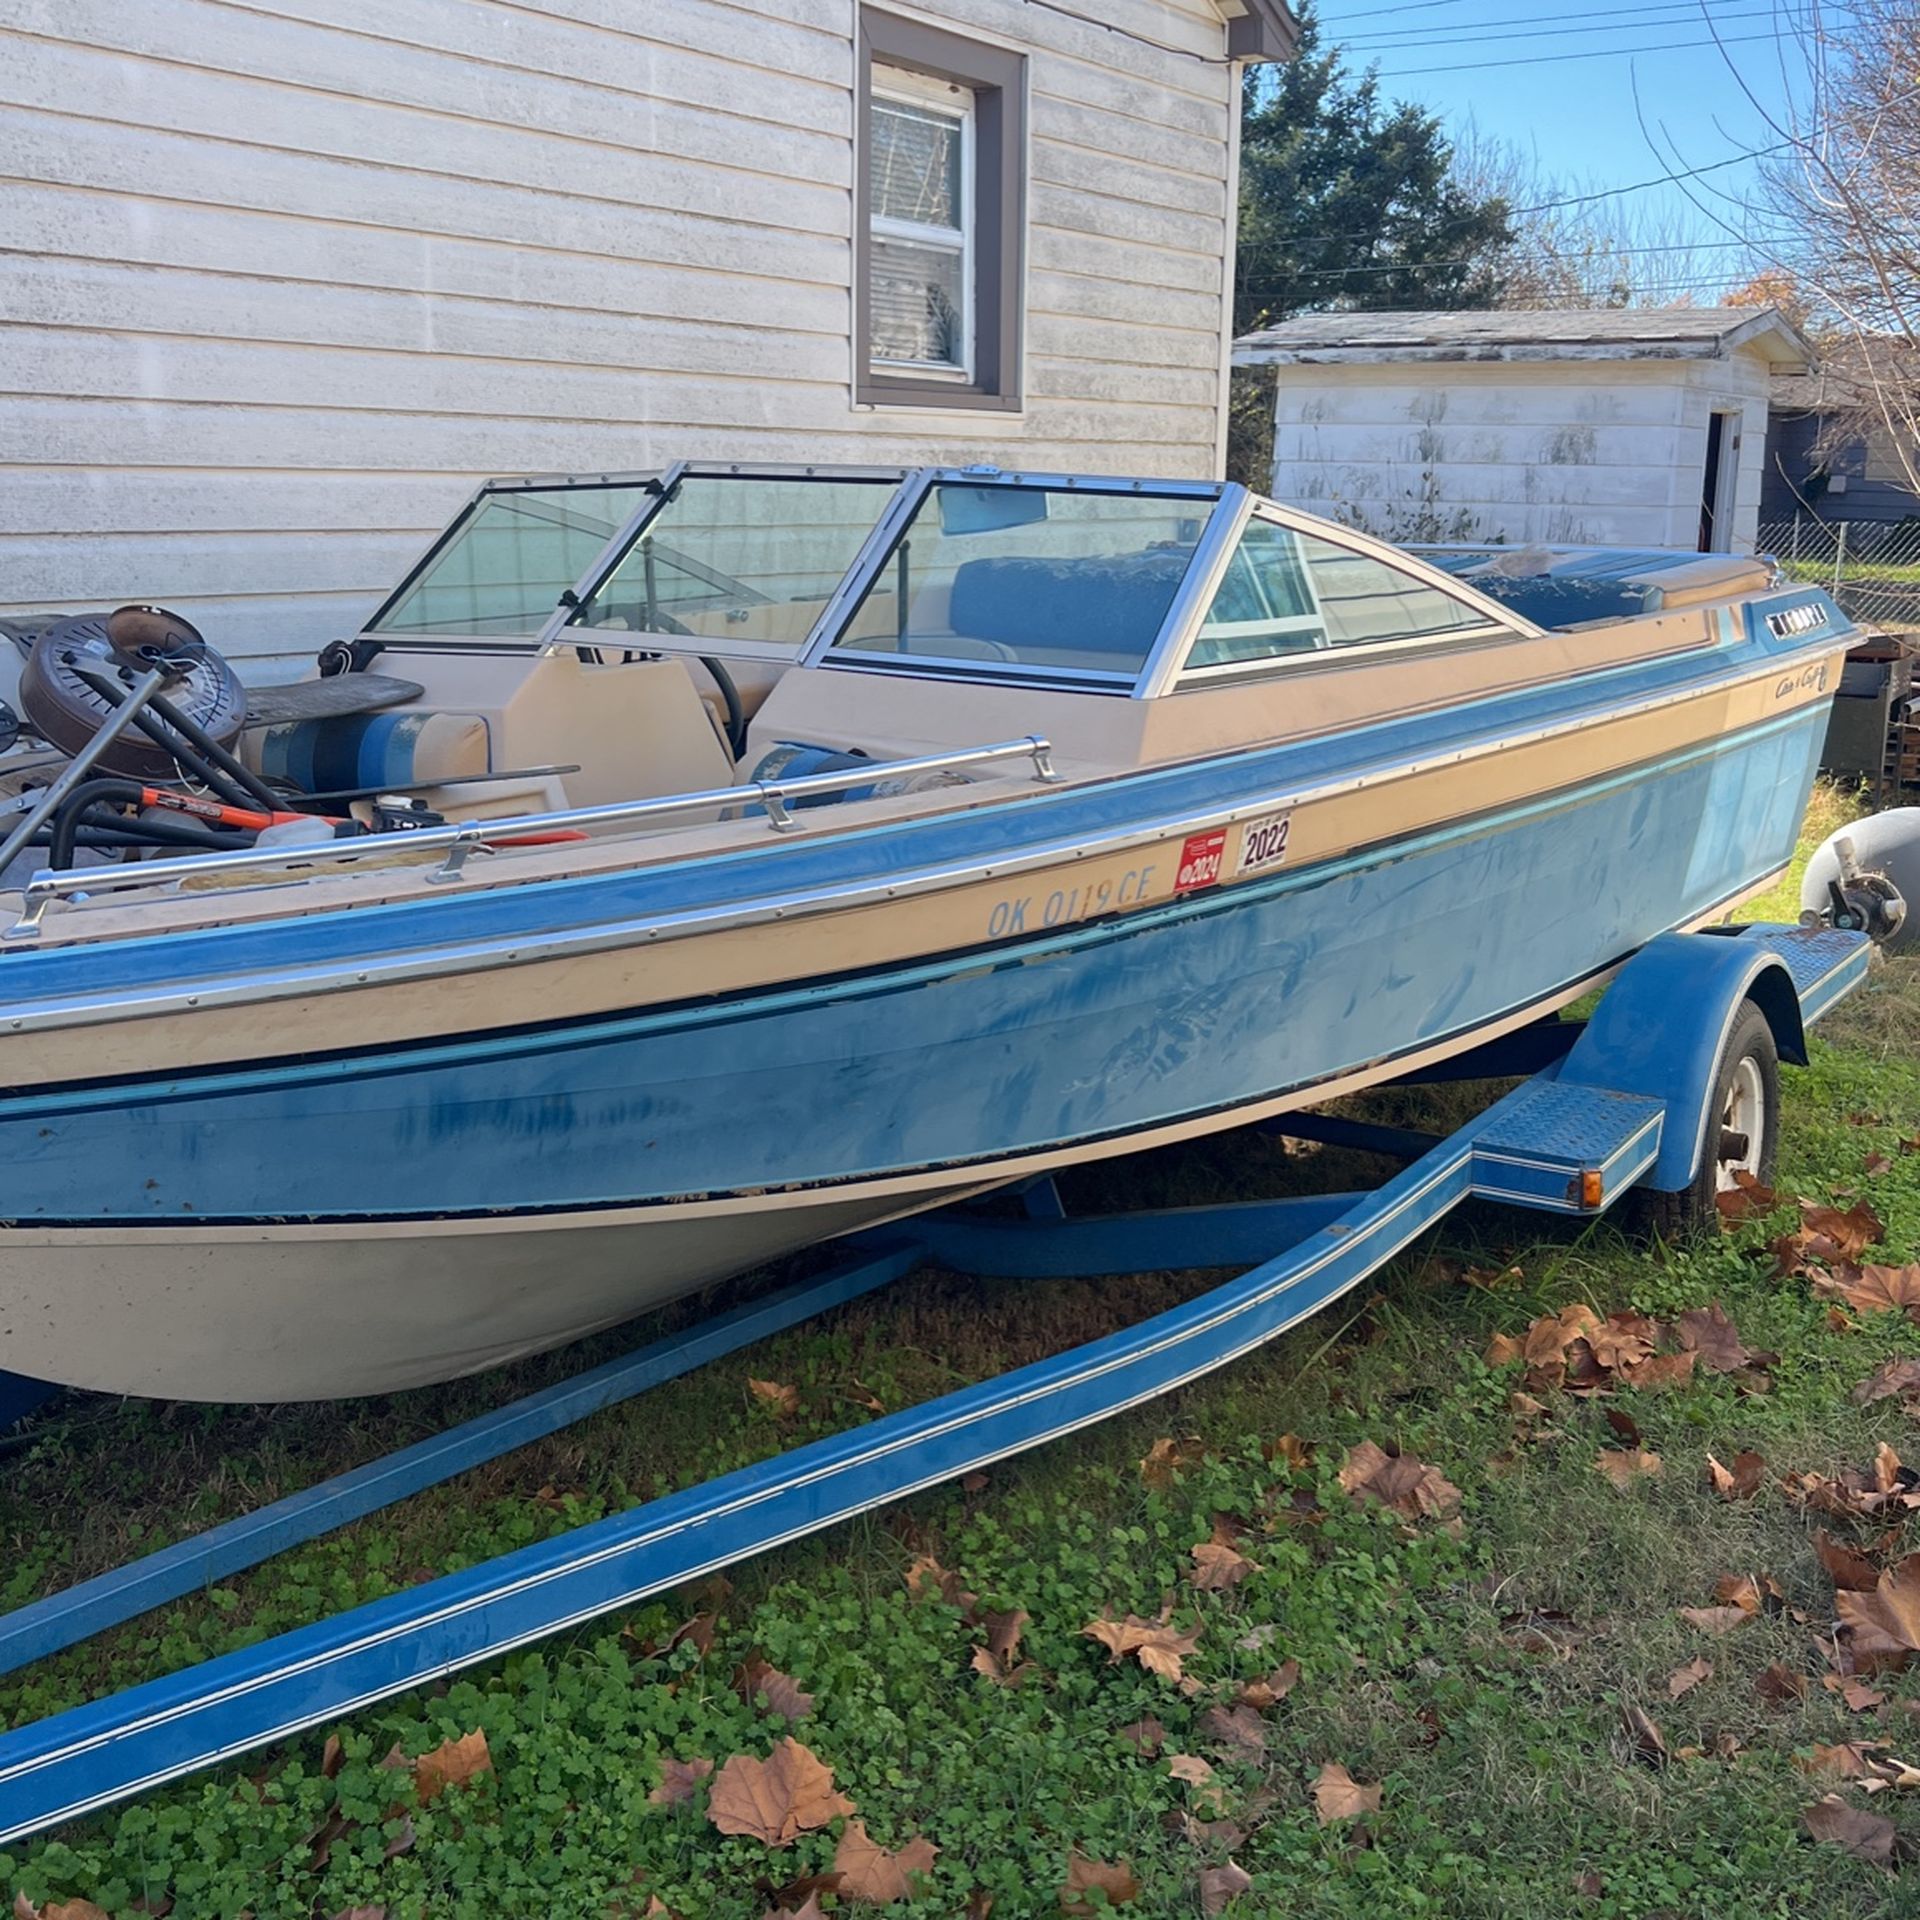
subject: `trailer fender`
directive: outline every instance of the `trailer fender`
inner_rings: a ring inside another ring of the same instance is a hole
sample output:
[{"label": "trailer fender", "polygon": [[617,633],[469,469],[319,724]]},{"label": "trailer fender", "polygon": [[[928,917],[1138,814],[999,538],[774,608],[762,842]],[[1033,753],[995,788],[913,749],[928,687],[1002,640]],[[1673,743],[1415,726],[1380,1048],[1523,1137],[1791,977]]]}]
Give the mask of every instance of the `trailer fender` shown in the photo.
[{"label": "trailer fender", "polygon": [[1752,1001],[1767,1019],[1781,1060],[1804,1066],[1808,1055],[1801,1003],[1791,971],[1776,952],[1737,935],[1669,933],[1655,938],[1624,966],[1566,1059],[1560,1081],[1657,1098],[1666,1108],[1660,1151],[1642,1184],[1660,1191],[1681,1191],[1692,1183],[1705,1147],[1717,1062],[1728,1033],[1745,1002]]}]

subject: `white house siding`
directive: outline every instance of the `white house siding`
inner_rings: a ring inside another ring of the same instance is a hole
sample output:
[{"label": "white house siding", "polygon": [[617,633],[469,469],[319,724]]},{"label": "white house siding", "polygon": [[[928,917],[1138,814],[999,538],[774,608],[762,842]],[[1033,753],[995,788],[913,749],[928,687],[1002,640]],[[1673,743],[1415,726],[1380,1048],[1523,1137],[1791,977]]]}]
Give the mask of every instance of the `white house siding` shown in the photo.
[{"label": "white house siding", "polygon": [[1686,547],[1697,543],[1709,417],[1718,408],[1743,413],[1732,544],[1743,551],[1754,546],[1764,461],[1769,371],[1764,358],[1738,351],[1723,359],[1572,359],[1530,362],[1282,365],[1278,369],[1273,490],[1277,497],[1392,538]]},{"label": "white house siding", "polygon": [[181,608],[231,653],[293,657],[352,630],[479,478],[502,472],[643,469],[680,457],[901,462],[985,459],[1027,466],[1199,476],[1217,470],[1235,74],[1214,0],[1102,0],[1102,16],[1180,51],[1162,51],[1020,0],[933,0],[889,10],[1030,54],[1025,408],[1020,414],[859,408],[851,397],[854,0],[6,0],[0,3],[0,610],[94,608],[138,596]]}]

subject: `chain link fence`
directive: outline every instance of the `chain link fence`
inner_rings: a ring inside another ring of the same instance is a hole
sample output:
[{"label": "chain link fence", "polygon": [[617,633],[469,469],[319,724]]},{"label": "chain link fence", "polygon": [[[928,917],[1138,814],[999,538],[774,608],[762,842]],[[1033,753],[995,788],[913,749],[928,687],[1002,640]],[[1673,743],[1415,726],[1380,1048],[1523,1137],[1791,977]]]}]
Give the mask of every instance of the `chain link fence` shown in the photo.
[{"label": "chain link fence", "polygon": [[1775,556],[1789,577],[1826,587],[1850,616],[1863,624],[1920,634],[1920,516],[1893,522],[1826,520],[1803,514],[1790,521],[1763,522],[1759,527],[1758,551]]}]

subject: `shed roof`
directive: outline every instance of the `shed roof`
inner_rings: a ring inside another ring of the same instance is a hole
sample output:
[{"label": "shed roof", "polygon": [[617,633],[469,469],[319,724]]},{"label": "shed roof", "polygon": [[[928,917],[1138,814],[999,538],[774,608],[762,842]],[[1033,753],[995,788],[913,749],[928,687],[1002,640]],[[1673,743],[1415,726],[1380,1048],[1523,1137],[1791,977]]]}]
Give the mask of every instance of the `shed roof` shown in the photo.
[{"label": "shed roof", "polygon": [[1775,307],[1678,307],[1652,309],[1519,309],[1476,311],[1341,311],[1306,314],[1240,337],[1234,344],[1234,363],[1240,366],[1310,364],[1723,358],[1748,348],[1777,368],[1805,367],[1813,358],[1807,342]]}]

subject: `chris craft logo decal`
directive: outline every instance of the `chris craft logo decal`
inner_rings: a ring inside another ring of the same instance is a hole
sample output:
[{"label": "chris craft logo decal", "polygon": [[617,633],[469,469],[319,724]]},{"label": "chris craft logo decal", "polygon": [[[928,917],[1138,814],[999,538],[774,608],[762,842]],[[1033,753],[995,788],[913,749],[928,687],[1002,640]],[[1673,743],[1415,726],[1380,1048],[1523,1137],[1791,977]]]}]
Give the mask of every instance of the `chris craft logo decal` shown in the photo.
[{"label": "chris craft logo decal", "polygon": [[1216,884],[1220,878],[1227,830],[1223,828],[1208,833],[1191,836],[1184,842],[1176,871],[1174,890],[1176,895]]},{"label": "chris craft logo decal", "polygon": [[1236,874],[1245,875],[1281,865],[1285,860],[1290,834],[1290,814],[1282,813],[1258,818],[1247,823],[1243,832]]}]

